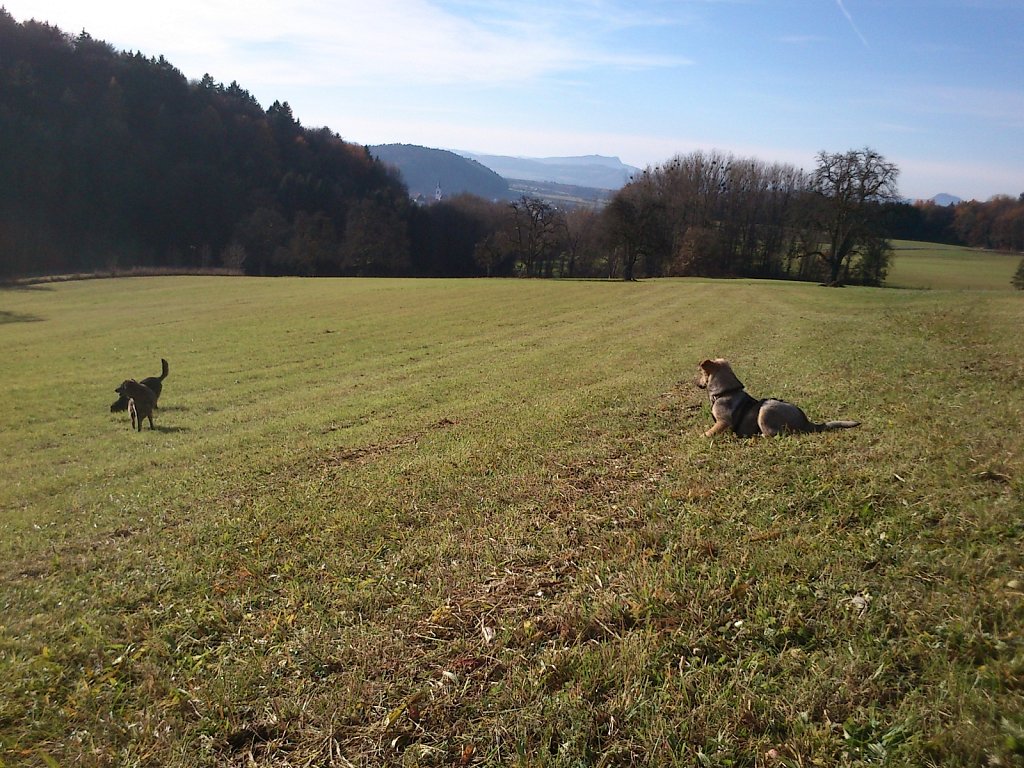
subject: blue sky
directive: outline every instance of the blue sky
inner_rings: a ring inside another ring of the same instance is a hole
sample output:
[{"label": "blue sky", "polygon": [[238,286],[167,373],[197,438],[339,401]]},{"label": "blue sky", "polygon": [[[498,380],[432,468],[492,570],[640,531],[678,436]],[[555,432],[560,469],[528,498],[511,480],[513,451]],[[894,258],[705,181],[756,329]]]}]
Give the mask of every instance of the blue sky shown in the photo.
[{"label": "blue sky", "polygon": [[304,126],[328,126],[347,140],[369,144],[398,142],[487,153],[537,157],[591,154],[614,155],[635,166],[657,165],[680,153],[714,149],[812,169],[817,151],[835,152],[869,146],[900,166],[900,193],[914,199],[945,192],[982,200],[996,194],[1024,194],[1024,0],[515,0],[300,0],[293,2],[214,0],[0,0],[16,20],[38,19],[72,33],[83,30],[122,49],[164,56],[191,79],[209,73],[224,84],[236,80],[266,106],[275,100],[288,101]]}]

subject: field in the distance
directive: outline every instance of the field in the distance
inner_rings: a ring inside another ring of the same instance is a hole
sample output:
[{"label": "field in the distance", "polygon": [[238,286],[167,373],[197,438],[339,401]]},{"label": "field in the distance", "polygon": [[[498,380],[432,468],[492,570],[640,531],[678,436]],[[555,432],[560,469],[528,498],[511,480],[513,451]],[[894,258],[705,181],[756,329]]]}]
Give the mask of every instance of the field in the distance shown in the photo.
[{"label": "field in the distance", "polygon": [[996,290],[1001,291],[1013,290],[1011,280],[1024,255],[941,244],[910,241],[894,241],[894,258],[886,283],[887,287],[899,288]]},{"label": "field in the distance", "polygon": [[[171,766],[258,765],[1021,765],[1024,748],[1024,540],[1022,296],[1014,292],[874,290],[746,281],[640,282],[325,280],[167,277],[75,282],[0,292],[0,756],[0,765]],[[753,395],[790,398],[815,418],[859,418],[856,430],[771,440],[705,439],[709,406],[691,382],[699,359],[729,356]],[[121,377],[158,374],[160,356],[171,362],[154,431],[130,433],[126,415],[107,412]]]}]

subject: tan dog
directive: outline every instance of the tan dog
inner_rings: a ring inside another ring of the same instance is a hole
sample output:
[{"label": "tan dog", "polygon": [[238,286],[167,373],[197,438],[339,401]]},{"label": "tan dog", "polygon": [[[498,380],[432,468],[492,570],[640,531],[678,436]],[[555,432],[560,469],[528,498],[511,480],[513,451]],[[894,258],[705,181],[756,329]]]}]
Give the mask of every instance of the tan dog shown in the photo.
[{"label": "tan dog", "polygon": [[801,408],[782,400],[774,399],[756,400],[745,392],[744,386],[732,370],[730,364],[725,359],[703,360],[699,367],[700,373],[697,386],[708,391],[715,423],[704,435],[710,437],[730,429],[737,435],[746,437],[759,435],[772,436],[784,433],[813,432],[856,427],[860,423],[856,421],[831,421],[819,424],[810,421]]},{"label": "tan dog", "polygon": [[142,431],[142,420],[148,418],[151,429],[155,429],[153,421],[153,411],[156,406],[156,397],[151,389],[134,380],[125,380],[119,389],[127,399],[127,408],[130,415],[133,430]]}]

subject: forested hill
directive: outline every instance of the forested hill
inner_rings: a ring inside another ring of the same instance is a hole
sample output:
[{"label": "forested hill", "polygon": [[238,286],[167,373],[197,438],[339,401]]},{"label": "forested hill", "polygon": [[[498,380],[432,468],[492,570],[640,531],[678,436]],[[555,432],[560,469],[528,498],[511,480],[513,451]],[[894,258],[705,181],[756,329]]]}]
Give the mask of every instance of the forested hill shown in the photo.
[{"label": "forested hill", "polygon": [[307,129],[296,119],[287,103],[276,102],[266,110],[237,82],[225,87],[209,76],[191,83],[167,60],[120,51],[83,33],[76,37],[36,21],[20,24],[0,7],[0,277],[143,266],[241,266],[251,274],[392,274],[410,272],[410,250],[407,238],[408,196],[398,176],[372,157],[364,147],[345,142],[329,129]]},{"label": "forested hill", "polygon": [[508,182],[492,170],[473,160],[449,151],[405,144],[391,144],[368,147],[372,155],[398,170],[412,197],[434,198],[439,187],[443,198],[450,198],[462,194],[471,194],[487,200],[507,200],[512,196]]}]

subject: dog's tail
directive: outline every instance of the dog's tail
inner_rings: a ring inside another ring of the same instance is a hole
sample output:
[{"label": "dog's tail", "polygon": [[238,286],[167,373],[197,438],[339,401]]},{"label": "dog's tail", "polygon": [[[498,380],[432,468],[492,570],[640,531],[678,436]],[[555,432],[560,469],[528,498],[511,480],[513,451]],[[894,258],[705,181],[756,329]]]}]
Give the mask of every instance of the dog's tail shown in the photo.
[{"label": "dog's tail", "polygon": [[828,431],[832,430],[853,428],[859,426],[860,422],[857,421],[841,420],[829,421],[822,424],[814,424],[815,431]]},{"label": "dog's tail", "polygon": [[141,431],[141,420],[138,416],[136,405],[134,398],[128,398],[127,408],[131,419],[132,429],[135,430]]},{"label": "dog's tail", "polygon": [[169,372],[169,367],[168,363],[166,359],[161,358],[162,372],[159,378],[161,381],[166,378]]}]

